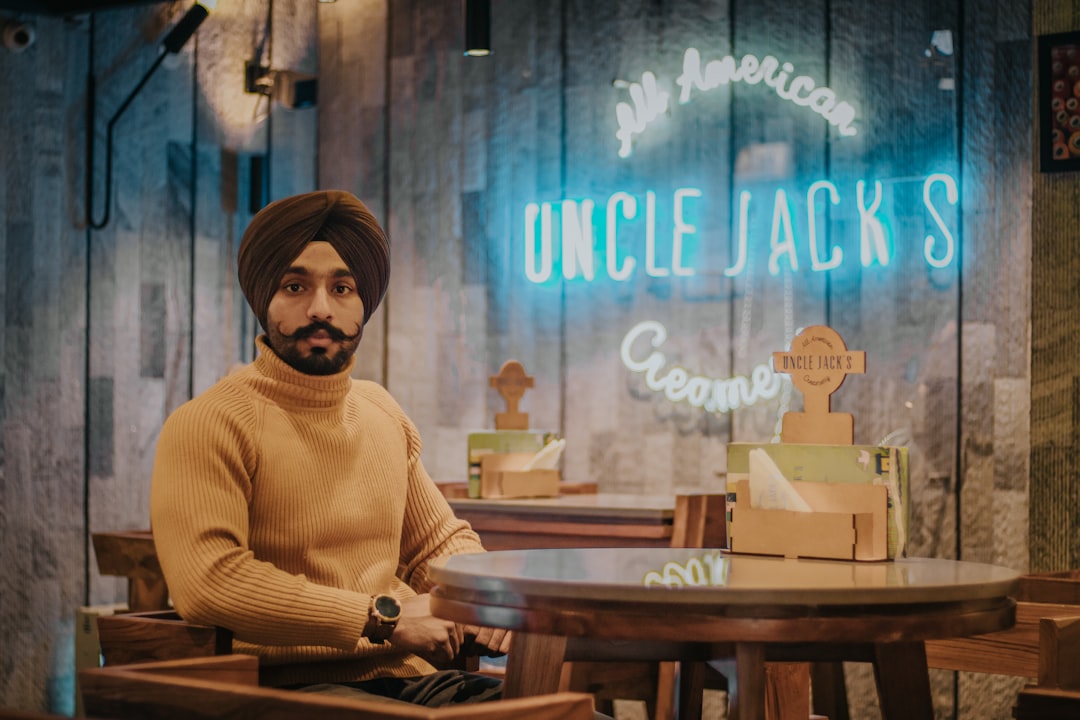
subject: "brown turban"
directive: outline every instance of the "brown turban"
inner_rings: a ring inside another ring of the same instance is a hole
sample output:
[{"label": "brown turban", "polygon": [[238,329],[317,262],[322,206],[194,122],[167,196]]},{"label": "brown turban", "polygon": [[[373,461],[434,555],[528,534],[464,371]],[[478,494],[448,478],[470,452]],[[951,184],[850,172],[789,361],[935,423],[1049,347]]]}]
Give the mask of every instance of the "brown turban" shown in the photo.
[{"label": "brown turban", "polygon": [[325,190],[287,197],[269,204],[253,217],[242,238],[238,258],[238,277],[241,288],[250,306],[265,331],[269,303],[287,269],[310,241],[326,241],[337,251],[352,273],[364,306],[365,324],[377,307],[388,287],[390,267],[389,241],[375,218],[365,205],[350,193],[336,190]]}]

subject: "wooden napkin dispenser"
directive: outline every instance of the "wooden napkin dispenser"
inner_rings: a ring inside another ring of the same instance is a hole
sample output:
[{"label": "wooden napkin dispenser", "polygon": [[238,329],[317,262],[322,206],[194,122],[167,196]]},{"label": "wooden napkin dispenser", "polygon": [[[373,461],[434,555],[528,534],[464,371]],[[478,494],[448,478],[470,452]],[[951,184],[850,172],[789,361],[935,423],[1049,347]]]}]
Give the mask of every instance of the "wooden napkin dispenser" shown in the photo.
[{"label": "wooden napkin dispenser", "polygon": [[741,479],[736,482],[734,498],[730,495],[729,540],[731,552],[780,556],[868,561],[888,560],[887,516],[888,508],[888,492],[884,485],[792,481],[792,485],[801,497],[815,510],[811,512],[751,508],[749,479]]},{"label": "wooden napkin dispenser", "polygon": [[561,474],[557,469],[524,470],[525,466],[533,459],[535,453],[491,453],[480,456],[480,498],[491,498],[558,497]]}]

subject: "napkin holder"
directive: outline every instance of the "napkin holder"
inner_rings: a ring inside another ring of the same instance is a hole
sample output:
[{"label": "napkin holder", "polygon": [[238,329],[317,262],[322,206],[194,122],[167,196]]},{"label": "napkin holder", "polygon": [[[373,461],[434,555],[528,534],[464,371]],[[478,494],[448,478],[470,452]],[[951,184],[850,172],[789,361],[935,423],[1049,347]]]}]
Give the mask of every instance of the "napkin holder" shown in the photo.
[{"label": "napkin holder", "polygon": [[526,470],[525,468],[535,455],[534,453],[493,453],[480,456],[480,498],[508,498],[557,497],[560,493],[561,472],[556,469],[540,469]]},{"label": "napkin holder", "polygon": [[792,481],[792,486],[815,511],[809,512],[752,508],[750,502],[749,479],[741,479],[736,482],[735,495],[729,494],[730,515],[728,519],[730,552],[738,553],[844,560],[875,561],[888,560],[887,514],[888,510],[888,494],[885,485]]}]

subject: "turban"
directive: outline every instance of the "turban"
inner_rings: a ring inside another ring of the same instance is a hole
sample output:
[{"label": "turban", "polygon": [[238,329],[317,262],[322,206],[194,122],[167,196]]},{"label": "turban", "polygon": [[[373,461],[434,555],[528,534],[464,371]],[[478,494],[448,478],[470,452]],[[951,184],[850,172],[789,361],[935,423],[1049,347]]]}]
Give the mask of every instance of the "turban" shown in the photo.
[{"label": "turban", "polygon": [[284,198],[269,204],[254,216],[243,235],[238,256],[238,279],[245,298],[264,329],[267,325],[267,309],[285,271],[311,241],[326,241],[337,251],[353,275],[364,307],[365,324],[385,294],[389,282],[390,252],[388,239],[375,218],[365,205],[350,193],[336,190],[306,193]]}]

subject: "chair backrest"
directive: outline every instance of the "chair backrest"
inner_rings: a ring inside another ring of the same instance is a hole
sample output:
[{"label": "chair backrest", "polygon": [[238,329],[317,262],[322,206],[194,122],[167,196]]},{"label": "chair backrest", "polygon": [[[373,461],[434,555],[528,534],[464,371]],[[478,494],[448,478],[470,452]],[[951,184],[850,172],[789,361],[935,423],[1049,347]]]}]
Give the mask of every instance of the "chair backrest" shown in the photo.
[{"label": "chair backrest", "polygon": [[248,717],[264,720],[297,720],[315,717],[327,720],[593,720],[593,701],[590,695],[579,693],[562,693],[474,704],[432,708],[258,687],[258,663],[255,657],[240,654],[89,669],[80,672],[80,686],[87,715],[119,720],[139,720],[150,717],[160,720],[220,720],[225,718]]},{"label": "chair backrest", "polygon": [[676,548],[720,548],[726,546],[726,496],[722,494],[686,494],[676,496],[671,547]]}]

